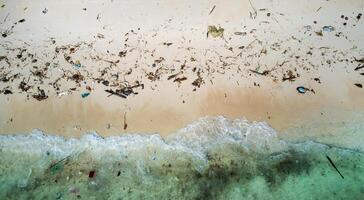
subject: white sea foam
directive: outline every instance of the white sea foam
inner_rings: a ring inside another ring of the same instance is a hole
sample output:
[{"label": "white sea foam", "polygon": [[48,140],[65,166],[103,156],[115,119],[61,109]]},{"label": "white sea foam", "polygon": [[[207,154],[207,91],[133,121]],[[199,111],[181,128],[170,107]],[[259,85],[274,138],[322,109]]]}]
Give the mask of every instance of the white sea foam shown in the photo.
[{"label": "white sea foam", "polygon": [[[326,192],[321,194],[329,194],[333,188],[342,187],[349,187],[353,190],[351,194],[361,195],[362,191],[358,182],[364,180],[364,176],[357,176],[364,171],[362,152],[350,149],[338,148],[312,141],[306,141],[299,143],[292,143],[279,139],[276,131],[264,122],[250,122],[245,119],[230,120],[223,117],[206,117],[198,120],[166,138],[156,134],[152,135],[134,134],[108,137],[104,138],[95,133],[89,133],[78,139],[74,138],[67,139],[59,136],[48,135],[39,130],[34,130],[31,134],[23,135],[0,135],[0,197],[13,198],[41,198],[63,196],[70,199],[74,195],[67,192],[72,188],[77,188],[78,194],[89,198],[104,199],[117,199],[121,196],[127,199],[153,198],[198,199],[224,199],[228,196],[235,199],[237,194],[250,195],[255,192],[262,199],[273,199],[283,195],[284,199],[290,199],[295,194],[288,195],[282,191],[294,186],[291,181],[302,184],[312,181],[307,180],[306,176],[312,176],[313,181],[337,185],[325,188]],[[338,174],[327,164],[326,155],[330,155],[338,164],[349,182],[337,182]],[[96,177],[89,180],[87,173],[92,170],[96,170]],[[279,187],[277,190],[271,191],[267,187]],[[258,189],[254,189],[258,183],[264,193]],[[315,192],[307,193],[307,197],[312,197]],[[349,193],[343,193],[341,197],[348,197]],[[329,179],[321,174],[330,174]]]}]

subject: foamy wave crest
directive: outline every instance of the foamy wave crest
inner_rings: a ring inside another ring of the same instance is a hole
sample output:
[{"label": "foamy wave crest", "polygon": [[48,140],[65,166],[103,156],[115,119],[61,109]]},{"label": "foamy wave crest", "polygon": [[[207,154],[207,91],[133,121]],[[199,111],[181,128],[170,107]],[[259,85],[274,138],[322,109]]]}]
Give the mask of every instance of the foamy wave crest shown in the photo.
[{"label": "foamy wave crest", "polygon": [[[0,135],[0,195],[1,199],[71,199],[75,198],[96,199],[297,199],[300,195],[304,199],[317,198],[329,196],[348,199],[361,196],[364,192],[362,184],[364,180],[363,156],[361,152],[348,149],[337,148],[311,141],[292,143],[278,139],[276,130],[261,122],[250,122],[244,119],[229,120],[223,117],[205,117],[191,124],[166,138],[156,135],[141,135],[135,134],[102,138],[94,132],[77,139],[67,139],[62,137],[47,135],[37,129],[28,135]],[[341,177],[330,164],[326,156],[331,158],[345,178]]]}]

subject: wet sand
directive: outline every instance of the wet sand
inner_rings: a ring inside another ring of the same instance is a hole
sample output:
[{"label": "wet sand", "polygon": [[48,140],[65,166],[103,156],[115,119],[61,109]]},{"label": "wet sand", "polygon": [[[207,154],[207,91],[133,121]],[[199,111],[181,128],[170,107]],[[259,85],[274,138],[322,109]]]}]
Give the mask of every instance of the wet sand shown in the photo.
[{"label": "wet sand", "polygon": [[296,91],[297,83],[278,84],[271,82],[261,83],[261,87],[250,87],[247,80],[245,86],[231,86],[222,83],[204,87],[196,92],[192,92],[190,87],[177,89],[167,83],[163,84],[164,89],[159,91],[145,90],[141,94],[124,99],[116,96],[108,96],[103,90],[95,90],[89,97],[82,99],[80,93],[59,97],[52,97],[44,101],[28,100],[15,95],[1,98],[1,133],[26,133],[37,127],[48,133],[62,135],[70,137],[79,136],[90,131],[95,131],[101,135],[118,135],[124,133],[159,133],[163,135],[168,135],[201,117],[221,115],[230,118],[246,118],[252,121],[265,121],[280,132],[292,126],[300,126],[313,121],[317,122],[336,123],[354,120],[353,113],[364,110],[364,93],[358,88],[347,83],[339,90],[335,87],[317,85],[315,88],[316,95],[312,93],[300,94]]}]

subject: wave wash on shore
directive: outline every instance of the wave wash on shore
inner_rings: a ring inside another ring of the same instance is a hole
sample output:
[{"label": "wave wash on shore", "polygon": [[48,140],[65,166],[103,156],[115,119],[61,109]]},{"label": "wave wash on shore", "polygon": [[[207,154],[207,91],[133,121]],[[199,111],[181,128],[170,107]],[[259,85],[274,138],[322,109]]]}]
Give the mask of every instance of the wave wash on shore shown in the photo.
[{"label": "wave wash on shore", "polygon": [[[364,196],[364,157],[361,151],[334,147],[312,141],[293,143],[279,139],[276,132],[265,123],[248,121],[244,119],[229,120],[222,117],[206,117],[197,121],[166,138],[155,135],[126,135],[103,138],[95,133],[86,135],[79,139],[67,139],[62,137],[47,135],[37,130],[28,135],[12,135],[0,136],[0,199],[6,199],[325,199],[359,199]],[[343,177],[332,166],[335,165]]]}]

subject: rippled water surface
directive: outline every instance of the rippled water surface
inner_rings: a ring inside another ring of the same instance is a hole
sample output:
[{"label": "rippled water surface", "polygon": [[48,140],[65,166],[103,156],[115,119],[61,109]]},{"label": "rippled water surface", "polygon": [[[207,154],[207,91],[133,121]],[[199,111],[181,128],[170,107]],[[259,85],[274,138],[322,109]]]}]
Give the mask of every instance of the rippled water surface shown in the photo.
[{"label": "rippled water surface", "polygon": [[364,162],[363,153],[359,150],[341,148],[307,140],[297,144],[279,139],[276,132],[265,123],[251,122],[243,119],[229,120],[222,117],[205,117],[166,138],[162,138],[158,135],[129,135],[103,138],[95,133],[88,134],[79,139],[66,139],[62,137],[48,135],[36,130],[29,135],[0,136],[0,199],[6,199],[325,199],[361,199],[364,195]]}]

